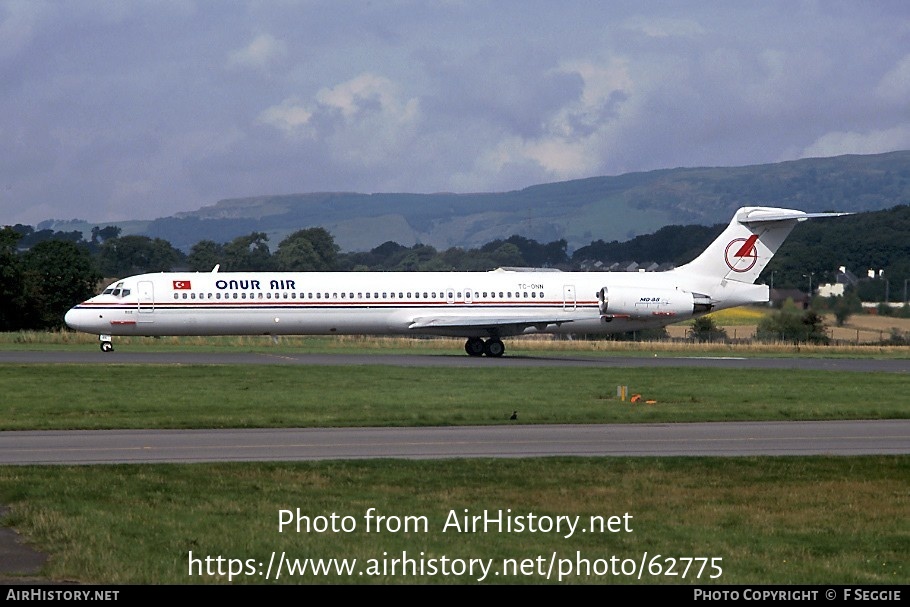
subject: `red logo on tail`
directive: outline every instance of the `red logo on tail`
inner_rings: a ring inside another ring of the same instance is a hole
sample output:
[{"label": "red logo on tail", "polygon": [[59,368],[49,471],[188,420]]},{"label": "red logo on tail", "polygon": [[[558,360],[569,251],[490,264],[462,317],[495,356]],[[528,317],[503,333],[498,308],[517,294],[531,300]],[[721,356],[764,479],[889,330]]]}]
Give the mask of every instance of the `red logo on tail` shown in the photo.
[{"label": "red logo on tail", "polygon": [[727,246],[725,250],[725,261],[729,268],[736,272],[748,272],[756,265],[758,258],[757,250],[755,244],[758,239],[758,235],[753,234],[748,239],[740,238],[732,240]]}]

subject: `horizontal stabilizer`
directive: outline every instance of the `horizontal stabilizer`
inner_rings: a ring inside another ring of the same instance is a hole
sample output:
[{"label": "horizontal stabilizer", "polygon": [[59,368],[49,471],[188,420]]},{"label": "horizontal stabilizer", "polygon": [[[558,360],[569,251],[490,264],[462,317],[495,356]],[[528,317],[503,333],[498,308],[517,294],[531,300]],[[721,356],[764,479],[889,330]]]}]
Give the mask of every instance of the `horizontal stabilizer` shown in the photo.
[{"label": "horizontal stabilizer", "polygon": [[791,220],[803,221],[807,219],[850,215],[853,213],[839,212],[830,212],[808,213],[796,210],[772,208],[760,208],[742,209],[736,214],[736,220],[741,223],[746,224],[764,222],[771,222]]}]

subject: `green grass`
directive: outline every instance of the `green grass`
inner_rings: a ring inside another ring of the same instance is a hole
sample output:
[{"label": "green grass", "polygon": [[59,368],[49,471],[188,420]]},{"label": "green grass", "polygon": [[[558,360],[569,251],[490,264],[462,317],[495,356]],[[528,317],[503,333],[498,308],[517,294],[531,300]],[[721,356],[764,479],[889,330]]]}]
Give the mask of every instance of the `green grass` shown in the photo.
[{"label": "green grass", "polygon": [[[51,557],[42,574],[48,578],[98,584],[478,583],[479,574],[415,576],[368,571],[369,558],[390,567],[405,551],[410,558],[491,559],[493,571],[502,571],[504,559],[526,559],[529,575],[489,575],[482,583],[536,584],[557,581],[539,573],[537,558],[584,559],[602,567],[611,558],[653,561],[654,567],[669,565],[667,558],[719,558],[721,577],[670,576],[568,575],[562,582],[605,584],[907,584],[910,580],[910,456],[854,457],[531,458],[424,461],[397,460],[173,465],[0,466],[0,502],[11,509],[3,521]],[[253,427],[503,424],[515,408],[521,423],[674,422],[719,420],[907,418],[907,374],[828,373],[819,371],[607,368],[449,368],[185,365],[0,365],[0,426],[4,429]],[[559,534],[554,532],[442,532],[448,516],[512,509],[512,513],[578,517],[632,515],[632,532]],[[363,574],[300,575],[263,579],[270,556],[284,552],[288,558],[357,559]],[[279,512],[299,509],[302,515],[346,517],[356,525],[350,532],[278,531]],[[370,507],[388,517],[426,517],[427,529],[366,531],[364,515]],[[618,383],[657,402],[652,405],[631,404],[615,398]],[[129,345],[133,348],[227,349],[228,343]],[[254,574],[229,575],[229,568],[247,564],[227,559],[252,559]],[[343,352],[344,342],[317,340],[312,347]],[[413,346],[426,354],[453,353],[430,342]],[[202,564],[190,575],[190,555],[225,559]],[[29,346],[20,342],[17,347],[86,348],[86,343]],[[356,347],[375,352],[377,347],[360,341]]]},{"label": "green grass", "polygon": [[[520,423],[543,424],[765,420],[876,419],[906,418],[910,413],[906,398],[910,377],[896,373],[832,373],[821,371],[689,368],[416,368],[375,365],[354,366],[210,365],[7,365],[0,367],[0,429],[225,428],[278,427],[484,425],[506,423],[513,409],[520,410]],[[637,393],[654,404],[623,402],[617,396],[617,385],[628,386],[628,397]]]},{"label": "green grass", "polygon": [[[617,341],[606,339],[584,340],[553,339],[549,336],[526,336],[506,339],[507,356],[564,357],[584,357],[607,358],[614,356],[635,357],[675,357],[704,356],[854,358],[910,359],[910,347],[874,345],[817,345],[782,343],[698,343],[685,340]],[[274,354],[359,354],[464,356],[464,340],[456,338],[417,338],[378,336],[282,336],[276,339],[265,336],[223,336],[219,337],[118,337],[114,339],[115,348],[120,351],[163,352],[250,352]],[[96,336],[65,331],[50,333],[26,331],[15,333],[0,333],[0,349],[7,351],[71,351],[96,352],[99,344]]]},{"label": "green grass", "polygon": [[[0,496],[15,512],[7,521],[53,555],[46,572],[51,578],[108,584],[288,583],[478,583],[478,575],[439,575],[368,574],[370,558],[390,565],[404,553],[415,559],[491,559],[493,572],[502,571],[504,559],[530,559],[529,575],[489,575],[484,583],[548,583],[536,564],[537,557],[564,559],[563,567],[581,558],[601,566],[612,557],[652,562],[666,568],[669,558],[717,558],[722,574],[706,569],[699,578],[693,570],[685,577],[644,573],[643,577],[571,572],[564,583],[673,584],[905,584],[910,581],[907,556],[910,552],[910,459],[903,457],[750,458],[550,458],[519,460],[395,461],[0,468]],[[465,516],[510,510],[513,515],[581,517],[576,532],[498,530],[494,527],[467,532],[445,522]],[[359,574],[291,575],[265,580],[263,573],[273,552],[295,559],[357,559]],[[336,516],[338,531],[298,531],[294,525],[278,528],[282,510],[311,518]],[[628,530],[591,532],[590,517],[622,517],[628,513]],[[367,531],[365,516],[369,508],[388,518],[383,526]],[[197,559],[224,557],[220,576],[215,561],[207,568],[202,560],[190,575],[190,553]],[[254,560],[252,571],[228,563],[227,559]],[[239,573],[228,576],[230,565]]]}]

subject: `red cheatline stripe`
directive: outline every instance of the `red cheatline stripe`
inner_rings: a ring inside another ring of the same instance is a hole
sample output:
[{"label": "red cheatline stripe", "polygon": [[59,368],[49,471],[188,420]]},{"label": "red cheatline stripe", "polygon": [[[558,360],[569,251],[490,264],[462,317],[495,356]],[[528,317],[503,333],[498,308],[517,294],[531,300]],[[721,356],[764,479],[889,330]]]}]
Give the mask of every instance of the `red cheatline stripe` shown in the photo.
[{"label": "red cheatline stripe", "polygon": [[752,255],[752,250],[754,245],[758,238],[758,235],[752,234],[746,241],[743,245],[737,252],[734,257],[740,257],[740,258],[749,256],[750,258]]}]

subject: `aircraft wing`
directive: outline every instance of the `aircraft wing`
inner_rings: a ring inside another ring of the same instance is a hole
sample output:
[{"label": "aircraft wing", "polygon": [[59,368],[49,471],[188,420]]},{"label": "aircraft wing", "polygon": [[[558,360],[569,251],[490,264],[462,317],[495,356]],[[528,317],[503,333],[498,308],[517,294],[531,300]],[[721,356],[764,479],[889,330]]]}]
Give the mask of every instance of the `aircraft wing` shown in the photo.
[{"label": "aircraft wing", "polygon": [[444,329],[448,330],[467,329],[498,329],[506,333],[519,333],[526,328],[536,326],[542,328],[554,324],[558,325],[573,321],[573,319],[550,314],[537,316],[489,317],[444,315],[419,317],[412,320],[408,328],[416,331],[431,329]]}]

